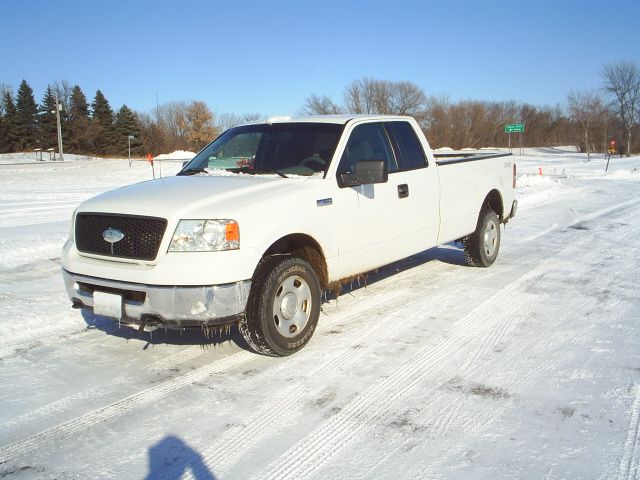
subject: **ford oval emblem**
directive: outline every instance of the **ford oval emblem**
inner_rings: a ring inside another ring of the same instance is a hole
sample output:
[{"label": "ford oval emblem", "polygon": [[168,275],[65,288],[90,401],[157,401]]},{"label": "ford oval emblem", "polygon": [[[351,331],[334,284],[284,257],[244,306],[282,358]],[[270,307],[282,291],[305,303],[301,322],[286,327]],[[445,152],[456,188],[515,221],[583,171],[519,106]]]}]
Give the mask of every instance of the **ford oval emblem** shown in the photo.
[{"label": "ford oval emblem", "polygon": [[120,241],[124,238],[124,234],[119,230],[112,228],[108,228],[110,229],[105,230],[102,235],[104,240],[112,245]]}]

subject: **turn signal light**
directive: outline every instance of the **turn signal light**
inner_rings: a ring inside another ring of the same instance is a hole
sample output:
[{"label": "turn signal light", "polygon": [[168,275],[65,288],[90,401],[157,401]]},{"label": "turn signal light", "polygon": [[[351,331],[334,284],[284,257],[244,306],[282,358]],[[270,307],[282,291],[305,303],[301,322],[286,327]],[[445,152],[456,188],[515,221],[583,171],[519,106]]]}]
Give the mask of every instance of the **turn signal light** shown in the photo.
[{"label": "turn signal light", "polygon": [[225,227],[225,235],[226,241],[230,242],[231,241],[239,241],[240,239],[239,230],[239,226],[237,223],[233,222],[234,223],[227,223]]}]

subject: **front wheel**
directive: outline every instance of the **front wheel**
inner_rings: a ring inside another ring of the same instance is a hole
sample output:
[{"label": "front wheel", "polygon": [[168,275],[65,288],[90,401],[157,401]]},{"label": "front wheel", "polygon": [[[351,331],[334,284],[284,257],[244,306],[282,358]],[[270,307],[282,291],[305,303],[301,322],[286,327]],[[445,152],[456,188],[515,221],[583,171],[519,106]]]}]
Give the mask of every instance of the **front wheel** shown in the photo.
[{"label": "front wheel", "polygon": [[287,356],[303,348],[314,333],[319,317],[321,293],[320,284],[317,275],[309,263],[300,258],[280,255],[266,258],[258,267],[254,276],[244,319],[240,323],[240,330],[245,339],[256,352],[274,356]]},{"label": "front wheel", "polygon": [[484,267],[488,267],[493,264],[498,255],[500,244],[500,227],[498,215],[490,208],[486,207],[481,210],[476,229],[473,233],[463,239],[464,251],[467,263],[471,266]]}]

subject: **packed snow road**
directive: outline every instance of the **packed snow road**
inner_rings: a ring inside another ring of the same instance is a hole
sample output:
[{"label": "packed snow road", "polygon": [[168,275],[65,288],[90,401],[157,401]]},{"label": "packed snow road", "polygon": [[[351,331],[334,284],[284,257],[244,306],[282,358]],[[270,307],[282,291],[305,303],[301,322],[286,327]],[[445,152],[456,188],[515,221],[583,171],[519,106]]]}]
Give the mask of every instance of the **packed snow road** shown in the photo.
[{"label": "packed snow road", "polygon": [[[640,280],[640,158],[614,159],[606,176],[602,157],[587,163],[582,155],[554,149],[530,149],[518,160],[520,211],[506,228],[498,261],[489,269],[468,268],[459,247],[447,244],[388,267],[324,305],[317,333],[305,349],[288,358],[267,358],[248,352],[235,331],[207,339],[197,332],[142,334],[103,318],[71,309],[62,284],[58,258],[73,209],[81,200],[112,187],[152,177],[147,164],[80,159],[62,164],[0,165],[0,478],[32,479],[99,478],[271,478],[278,479],[571,478],[640,478]],[[163,173],[174,173],[180,164],[166,164]]]}]

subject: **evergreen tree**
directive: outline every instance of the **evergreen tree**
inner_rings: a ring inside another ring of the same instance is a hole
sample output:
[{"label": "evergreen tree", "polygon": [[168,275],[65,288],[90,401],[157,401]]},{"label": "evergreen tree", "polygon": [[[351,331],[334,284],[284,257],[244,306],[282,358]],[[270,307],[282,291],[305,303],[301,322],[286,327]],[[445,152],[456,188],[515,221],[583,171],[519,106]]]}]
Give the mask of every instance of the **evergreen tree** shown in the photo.
[{"label": "evergreen tree", "polygon": [[91,131],[95,153],[100,154],[104,154],[113,153],[113,147],[115,143],[113,110],[111,108],[105,96],[98,90],[92,104]]},{"label": "evergreen tree", "polygon": [[15,149],[16,136],[14,130],[14,126],[16,114],[16,110],[14,100],[11,91],[7,89],[3,93],[2,99],[0,101],[2,104],[4,112],[0,120],[0,153],[12,153]]},{"label": "evergreen tree", "polygon": [[137,156],[142,155],[141,125],[136,115],[124,104],[116,115],[114,128],[115,136],[115,141],[113,153],[124,155],[128,155],[128,136],[133,135],[134,137],[131,141],[131,154]]},{"label": "evergreen tree", "polygon": [[22,80],[18,90],[16,101],[16,114],[13,129],[16,139],[14,149],[18,151],[23,151],[27,149],[34,148],[37,142],[37,117],[38,109],[34,97],[32,88],[27,84],[26,80]]},{"label": "evergreen tree", "polygon": [[45,150],[52,147],[58,150],[57,125],[56,112],[56,103],[54,93],[49,85],[46,90],[41,104],[39,109],[38,126],[39,146]]},{"label": "evergreen tree", "polygon": [[90,121],[88,103],[85,95],[79,86],[75,85],[72,90],[68,115],[69,119],[68,125],[69,131],[69,140],[67,144],[69,152],[76,153],[91,153],[93,145],[92,139],[89,137],[90,129]]}]

